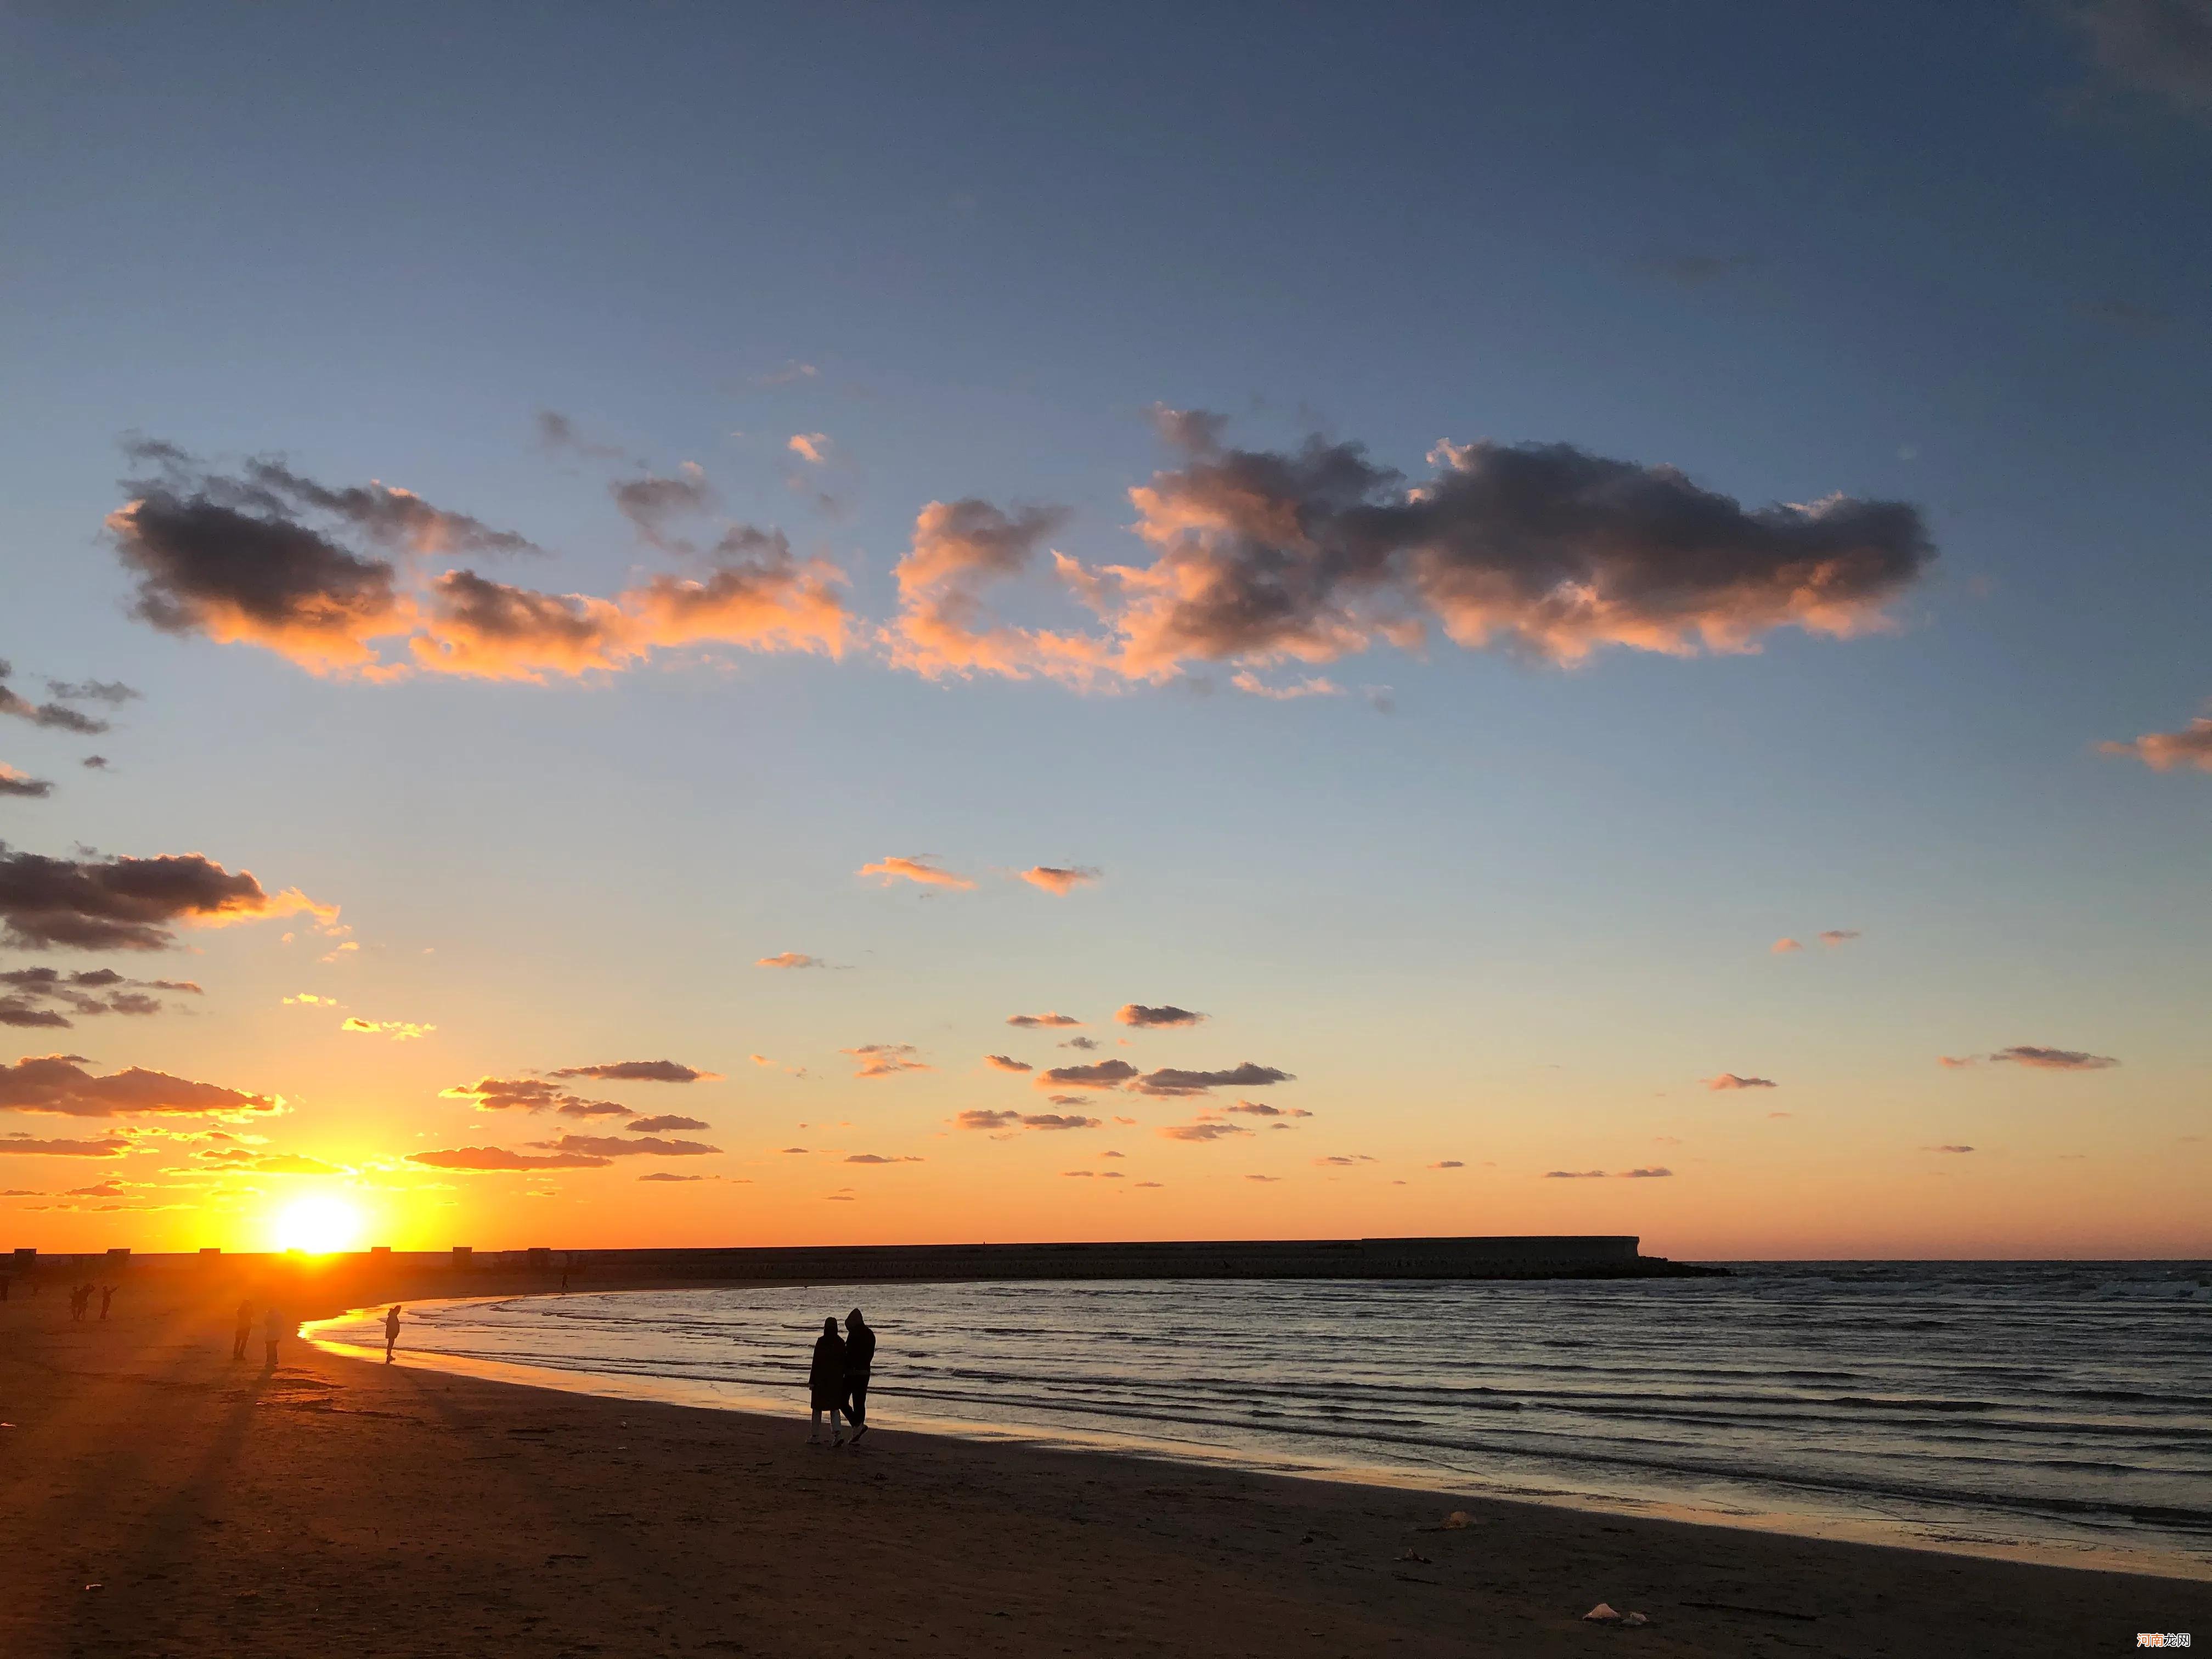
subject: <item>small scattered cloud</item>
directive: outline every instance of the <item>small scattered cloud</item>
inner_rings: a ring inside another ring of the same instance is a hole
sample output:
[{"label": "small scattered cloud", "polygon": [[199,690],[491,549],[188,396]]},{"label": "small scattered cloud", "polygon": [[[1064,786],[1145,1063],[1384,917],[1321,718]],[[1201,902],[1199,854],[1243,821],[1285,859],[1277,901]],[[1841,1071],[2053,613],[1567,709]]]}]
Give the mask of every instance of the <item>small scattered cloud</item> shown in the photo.
[{"label": "small scattered cloud", "polygon": [[1948,1154],[1962,1154],[1972,1153],[1976,1150],[1972,1146],[1961,1144],[1947,1144],[1923,1148],[1923,1151]]},{"label": "small scattered cloud", "polygon": [[703,1143],[641,1134],[629,1137],[563,1133],[550,1140],[531,1144],[551,1153],[613,1158],[645,1155],[674,1157],[714,1155],[722,1150]]},{"label": "small scattered cloud", "polygon": [[756,967],[787,969],[821,969],[831,966],[822,959],[808,954],[793,951],[787,951],[757,959],[755,963]]},{"label": "small scattered cloud", "polygon": [[1063,896],[1079,885],[1094,884],[1101,878],[1102,872],[1097,868],[1088,866],[1055,866],[1038,865],[1021,872],[1021,879],[1042,890]]},{"label": "small scattered cloud", "polygon": [[2117,1059],[2081,1051],[2027,1045],[2014,1045],[1993,1053],[1988,1058],[1994,1063],[2007,1063],[2038,1069],[2068,1071],[2087,1071],[2114,1068],[2121,1064]]},{"label": "small scattered cloud", "polygon": [[1278,1107],[1268,1103],[1240,1099],[1235,1104],[1220,1109],[1223,1112],[1273,1119],[1308,1119],[1314,1114],[1304,1109]]},{"label": "small scattered cloud", "polygon": [[1833,948],[1859,939],[1863,936],[1862,931],[1855,929],[1830,929],[1820,932],[1817,936],[1822,945]]},{"label": "small scattered cloud", "polygon": [[2105,742],[2097,745],[2100,752],[2133,757],[2156,771],[2164,772],[2181,769],[2192,769],[2212,772],[2212,716],[2194,718],[2186,728],[2174,732],[2146,733],[2130,742]]},{"label": "small scattered cloud", "polygon": [[1777,939],[1771,947],[1771,954],[1784,954],[1802,951],[1804,948],[1801,941],[1792,937],[1784,937]]},{"label": "small scattered cloud", "polygon": [[87,1071],[82,1055],[56,1054],[22,1058],[11,1066],[0,1064],[0,1109],[91,1118],[141,1115],[204,1115],[238,1119],[283,1110],[283,1097],[250,1093],[135,1066],[102,1076]]},{"label": "small scattered cloud", "polygon": [[1015,1127],[1018,1125],[1021,1115],[1012,1110],[975,1109],[961,1111],[953,1121],[956,1127],[963,1130],[992,1131]]},{"label": "small scattered cloud", "polygon": [[914,1045],[902,1043],[869,1043],[838,1051],[855,1059],[856,1067],[853,1075],[857,1079],[883,1079],[909,1072],[927,1071],[933,1068],[915,1058],[917,1051]]},{"label": "small scattered cloud", "polygon": [[1261,1174],[1248,1174],[1243,1176],[1246,1181],[1261,1183],[1276,1183],[1283,1178],[1275,1176]]},{"label": "small scattered cloud", "polygon": [[1938,1055],[1938,1065],[1944,1069],[1962,1069],[1972,1067],[1978,1064],[1978,1056],[1964,1056]]},{"label": "small scattered cloud", "polygon": [[878,862],[864,865],[856,873],[863,877],[875,876],[887,887],[900,880],[957,890],[973,890],[975,882],[942,868],[933,862],[934,855],[924,854],[913,856],[889,855]]},{"label": "small scattered cloud", "polygon": [[1030,1064],[1018,1060],[1002,1054],[991,1054],[984,1056],[984,1064],[1004,1073],[1025,1073],[1032,1072],[1034,1068]]},{"label": "small scattered cloud", "polygon": [[1133,1085],[1138,1091],[1150,1095],[1174,1097],[1203,1093],[1217,1087],[1267,1087],[1295,1080],[1291,1073],[1246,1060],[1231,1068],[1212,1071],[1163,1067],[1148,1073]]},{"label": "small scattered cloud", "polygon": [[1674,1174],[1670,1169],[1662,1166],[1648,1166],[1632,1169],[1622,1173],[1625,1178],[1650,1178],[1670,1177]]},{"label": "small scattered cloud", "polygon": [[1730,1091],[1753,1089],[1771,1089],[1778,1086],[1773,1080],[1759,1077],[1739,1075],[1732,1073],[1723,1073],[1702,1080],[1709,1089],[1717,1091]]},{"label": "small scattered cloud", "polygon": [[818,378],[820,371],[816,365],[794,360],[775,369],[764,372],[753,378],[753,385],[763,387],[778,387],[803,382]]},{"label": "small scattered cloud", "polygon": [[623,1126],[625,1133],[649,1134],[708,1130],[711,1126],[704,1121],[677,1115],[636,1117]]},{"label": "small scattered cloud", "polygon": [[532,1113],[550,1110],[560,1115],[584,1118],[635,1115],[630,1108],[611,1102],[585,1099],[556,1083],[542,1078],[500,1079],[485,1076],[472,1084],[454,1085],[440,1091],[442,1098],[470,1100],[481,1111],[519,1110]]},{"label": "small scattered cloud", "polygon": [[1118,1023],[1137,1028],[1186,1027],[1196,1025],[1207,1018],[1206,1015],[1171,1005],[1151,1006],[1131,1003],[1117,1009],[1115,1018]]},{"label": "small scattered cloud", "polygon": [[789,452],[799,456],[806,462],[818,465],[827,463],[832,442],[825,433],[793,434],[787,441],[786,447]]},{"label": "small scattered cloud", "polygon": [[32,799],[43,799],[51,795],[53,787],[51,781],[32,777],[3,763],[0,763],[0,795]]},{"label": "small scattered cloud", "polygon": [[1033,1079],[1036,1086],[1045,1089],[1115,1089],[1138,1076],[1138,1068],[1127,1061],[1119,1059],[1052,1068],[1036,1073]]},{"label": "small scattered cloud", "polygon": [[384,1036],[395,1041],[405,1041],[417,1039],[438,1029],[434,1024],[400,1021],[376,1021],[348,1016],[338,1028],[344,1033]]},{"label": "small scattered cloud", "polygon": [[1577,1171],[1556,1170],[1547,1171],[1544,1179],[1579,1179],[1604,1178],[1607,1172],[1601,1170],[1594,1170]]},{"label": "small scattered cloud", "polygon": [[1006,1023],[1012,1026],[1024,1028],[1060,1028],[1081,1026],[1085,1022],[1072,1017],[1053,1012],[1035,1015],[1021,1014],[1007,1017]]},{"label": "small scattered cloud", "polygon": [[25,720],[33,726],[83,735],[98,734],[110,730],[108,722],[68,708],[58,701],[36,705],[6,684],[12,673],[12,665],[0,659],[0,714]]},{"label": "small scattered cloud", "polygon": [[305,911],[334,920],[336,908],[319,905],[295,889],[271,895],[249,872],[233,872],[198,854],[131,857],[64,859],[10,850],[0,843],[0,943],[20,950],[155,951],[173,948],[179,926],[216,927]]},{"label": "small scattered cloud", "polygon": [[1441,1160],[1427,1165],[1429,1169],[1437,1170],[1462,1169],[1466,1167],[1464,1162],[1460,1160]]},{"label": "small scattered cloud", "polygon": [[640,1176],[636,1178],[641,1182],[701,1182],[714,1179],[706,1176],[665,1171],[653,1171]]},{"label": "small scattered cloud", "polygon": [[1316,1166],[1334,1167],[1352,1167],[1360,1164],[1378,1162],[1376,1158],[1370,1155],[1329,1155],[1315,1158],[1312,1161]]},{"label": "small scattered cloud", "polygon": [[74,1018],[114,1014],[143,1017],[158,1013],[167,1006],[155,992],[202,995],[202,987],[187,981],[131,979],[112,969],[67,971],[41,966],[0,971],[0,1025],[24,1028],[68,1029],[74,1025]]},{"label": "small scattered cloud", "polygon": [[1093,1129],[1103,1127],[1103,1120],[1087,1115],[1053,1113],[1023,1113],[1009,1110],[970,1109],[960,1112],[953,1121],[957,1127],[968,1130],[995,1131],[1025,1129],[1054,1131]]},{"label": "small scattered cloud", "polygon": [[612,1161],[605,1157],[579,1152],[534,1155],[495,1147],[469,1146],[408,1154],[407,1161],[435,1169],[470,1172],[502,1172],[605,1167]]},{"label": "small scattered cloud", "polygon": [[650,1081],[675,1084],[720,1080],[720,1075],[664,1059],[570,1066],[555,1070],[547,1075],[556,1079],[586,1078],[602,1081]]},{"label": "small scattered cloud", "polygon": [[80,763],[81,766],[88,769],[100,770],[110,769],[111,764],[109,759],[102,755],[94,754],[84,757]]},{"label": "small scattered cloud", "polygon": [[1086,1036],[1079,1036],[1062,1041],[1058,1046],[1066,1048],[1086,1052],[1097,1050],[1101,1045],[1097,1041]]},{"label": "small scattered cloud", "polygon": [[1253,1133],[1249,1128],[1214,1119],[1210,1119],[1182,1125],[1163,1126],[1156,1132],[1164,1138],[1182,1142],[1206,1143]]},{"label": "small scattered cloud", "polygon": [[37,1138],[26,1132],[11,1132],[0,1135],[0,1156],[24,1155],[99,1158],[121,1157],[133,1149],[132,1140],[114,1135],[97,1140]]},{"label": "small scattered cloud", "polygon": [[850,1164],[879,1165],[920,1163],[927,1160],[918,1156],[889,1156],[869,1153],[847,1155],[842,1161]]}]

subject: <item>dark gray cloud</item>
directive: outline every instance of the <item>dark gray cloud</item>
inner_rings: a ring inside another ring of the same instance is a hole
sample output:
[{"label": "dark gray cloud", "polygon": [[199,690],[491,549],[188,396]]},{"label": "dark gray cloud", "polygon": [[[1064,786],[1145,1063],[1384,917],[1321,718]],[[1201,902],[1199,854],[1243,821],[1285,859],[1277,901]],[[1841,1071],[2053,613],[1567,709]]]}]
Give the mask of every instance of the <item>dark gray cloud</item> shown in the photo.
[{"label": "dark gray cloud", "polygon": [[1064,1041],[1057,1046],[1085,1052],[1096,1051],[1101,1045],[1098,1041],[1086,1036],[1079,1036]]},{"label": "dark gray cloud", "polygon": [[1415,647],[1430,622],[1469,649],[1499,642],[1540,659],[1571,662],[1608,644],[1682,654],[1751,649],[1761,635],[1785,626],[1844,636],[1884,626],[1884,608],[1926,569],[1935,552],[1918,511],[1905,503],[1832,497],[1808,506],[1751,507],[1694,484],[1678,470],[1601,457],[1568,444],[1440,444],[1431,457],[1438,470],[1412,489],[1400,472],[1370,463],[1362,445],[1312,440],[1293,453],[1225,448],[1218,425],[1179,433],[1189,462],[1133,491],[1140,533],[1159,551],[1151,568],[1077,572],[1077,590],[1118,629],[1121,672],[1144,678],[1171,674],[1187,659],[1331,661],[1382,639]]},{"label": "dark gray cloud", "polygon": [[1574,1179],[1602,1178],[1606,1176],[1606,1171],[1600,1170],[1577,1171],[1554,1170],[1546,1172],[1546,1179]]},{"label": "dark gray cloud", "polygon": [[2095,68],[2107,86],[2165,102],[2179,113],[2212,120],[2212,0],[2077,0],[2060,5],[2060,15],[2082,35]]},{"label": "dark gray cloud", "polygon": [[1256,1116],[1272,1119],[1305,1119],[1314,1115],[1306,1109],[1295,1108],[1285,1109],[1264,1103],[1240,1100],[1234,1104],[1220,1109],[1226,1113]]},{"label": "dark gray cloud", "polygon": [[672,520],[713,512],[720,501],[700,467],[687,462],[676,476],[651,476],[614,481],[607,486],[616,506],[645,539],[657,545],[669,545],[668,531]]},{"label": "dark gray cloud", "polygon": [[126,1138],[111,1137],[97,1140],[40,1139],[22,1132],[12,1132],[0,1135],[0,1156],[26,1155],[100,1158],[120,1157],[133,1150],[134,1143]]},{"label": "dark gray cloud", "polygon": [[244,1115],[275,1112],[283,1108],[282,1097],[246,1092],[134,1066],[101,1077],[87,1070],[83,1056],[58,1054],[21,1059],[12,1066],[0,1065],[0,1109],[94,1118],[137,1115]]},{"label": "dark gray cloud", "polygon": [[317,908],[296,891],[271,895],[247,872],[231,872],[198,854],[141,858],[58,859],[10,850],[0,842],[0,941],[19,949],[161,950],[174,945],[173,927],[182,922],[221,923]]},{"label": "dark gray cloud", "polygon": [[960,1112],[953,1121],[957,1128],[974,1130],[996,1130],[1022,1128],[1050,1131],[1098,1128],[1103,1126],[1102,1119],[1079,1115],[1054,1113],[1022,1113],[1008,1110],[972,1109]]},{"label": "dark gray cloud", "polygon": [[654,1116],[636,1118],[624,1126],[625,1132],[631,1133],[656,1133],[688,1132],[706,1130],[712,1126],[703,1121],[676,1115],[664,1115]]},{"label": "dark gray cloud", "polygon": [[1048,1012],[1039,1015],[1018,1014],[1006,1018],[1006,1023],[1012,1026],[1025,1028],[1058,1028],[1079,1026],[1085,1023],[1079,1019],[1056,1012]]},{"label": "dark gray cloud", "polygon": [[2081,1071],[2106,1069],[2118,1066],[2121,1063],[2116,1059],[2075,1050],[2027,1045],[2017,1045],[1999,1050],[1988,1057],[1994,1062],[2014,1064],[2037,1069]]},{"label": "dark gray cloud", "polygon": [[1188,1124],[1161,1127],[1158,1132],[1162,1137],[1180,1141],[1201,1143],[1250,1134],[1254,1132],[1242,1126],[1210,1119]]},{"label": "dark gray cloud", "polygon": [[973,1109],[960,1112],[953,1121],[955,1127],[966,1130],[990,1131],[1013,1127],[1018,1125],[1021,1115],[1012,1110]]},{"label": "dark gray cloud", "polygon": [[1139,1075],[1136,1066],[1120,1059],[1102,1061],[1048,1069],[1036,1074],[1033,1079],[1037,1087],[1048,1089],[1114,1089]]},{"label": "dark gray cloud", "polygon": [[202,994],[200,986],[191,981],[131,980],[110,969],[68,972],[50,968],[33,967],[0,972],[0,1024],[24,1027],[66,1028],[72,1024],[70,1015],[94,1016],[109,1013],[141,1016],[160,1012],[164,1005],[152,992]]},{"label": "dark gray cloud", "polygon": [[1716,1091],[1731,1091],[1757,1089],[1771,1089],[1778,1086],[1774,1081],[1761,1077],[1740,1075],[1731,1073],[1723,1073],[1703,1080],[1708,1088]]},{"label": "dark gray cloud", "polygon": [[1972,1145],[1956,1144],[1947,1144],[1923,1148],[1922,1150],[1947,1154],[1971,1154],[1976,1150]]},{"label": "dark gray cloud", "polygon": [[110,729],[107,723],[55,702],[34,704],[5,684],[12,675],[12,664],[0,659],[0,714],[21,719],[40,726],[87,735],[105,732]]},{"label": "dark gray cloud", "polygon": [[1431,1164],[1428,1168],[1438,1170],[1461,1169],[1465,1167],[1464,1162],[1460,1160],[1443,1160]]},{"label": "dark gray cloud", "polygon": [[49,796],[54,787],[51,781],[31,777],[0,763],[0,796],[40,799]]},{"label": "dark gray cloud", "polygon": [[107,769],[111,763],[106,757],[95,754],[83,757],[80,763],[84,769],[100,770]]},{"label": "dark gray cloud", "polygon": [[1017,1073],[1025,1073],[1032,1072],[1034,1068],[1030,1064],[1018,1060],[1002,1054],[990,1054],[983,1057],[985,1064],[997,1070]]},{"label": "dark gray cloud", "polygon": [[1131,1003],[1118,1009],[1115,1017],[1117,1022],[1134,1027],[1143,1028],[1192,1026],[1206,1020],[1206,1015],[1171,1005],[1151,1006]]},{"label": "dark gray cloud", "polygon": [[49,696],[65,701],[88,701],[102,702],[115,706],[143,697],[143,693],[122,682],[91,680],[73,683],[50,678],[46,682]]},{"label": "dark gray cloud", "polygon": [[568,416],[550,410],[540,410],[534,420],[539,443],[549,451],[568,451],[593,459],[624,460],[629,458],[623,448],[586,438]]},{"label": "dark gray cloud", "polygon": [[1146,1074],[1133,1086],[1140,1092],[1158,1096],[1179,1096],[1202,1093],[1216,1087],[1266,1087],[1294,1080],[1293,1075],[1276,1068],[1259,1065],[1248,1060],[1226,1070],[1202,1071],[1162,1067]]},{"label": "dark gray cloud", "polygon": [[654,1060],[638,1060],[564,1067],[548,1073],[553,1079],[587,1078],[603,1081],[653,1081],[675,1084],[686,1084],[703,1079],[714,1081],[718,1075],[665,1059]]}]

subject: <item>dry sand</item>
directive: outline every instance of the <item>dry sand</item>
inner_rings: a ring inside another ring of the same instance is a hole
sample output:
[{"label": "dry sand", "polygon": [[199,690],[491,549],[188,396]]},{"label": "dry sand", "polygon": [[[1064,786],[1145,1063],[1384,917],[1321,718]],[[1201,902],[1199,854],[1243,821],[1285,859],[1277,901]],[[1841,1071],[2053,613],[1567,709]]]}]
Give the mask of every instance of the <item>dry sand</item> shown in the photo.
[{"label": "dry sand", "polygon": [[[71,1325],[58,1284],[28,1301],[20,1280],[0,1319],[0,1651],[13,1659],[65,1656],[761,1655],[765,1656],[2076,1656],[2132,1650],[2137,1630],[2212,1632],[2212,1586],[1593,1515],[1560,1509],[1175,1467],[1111,1455],[988,1445],[878,1430],[857,1451],[810,1450],[802,1420],[615,1401],[334,1358],[289,1340],[277,1369],[229,1361],[229,1312],[127,1285],[109,1322]],[[1595,1601],[1649,1614],[1648,1629],[1602,1628],[1580,1620]],[[1455,1507],[1476,1517],[1462,1530],[1432,1529]]]}]

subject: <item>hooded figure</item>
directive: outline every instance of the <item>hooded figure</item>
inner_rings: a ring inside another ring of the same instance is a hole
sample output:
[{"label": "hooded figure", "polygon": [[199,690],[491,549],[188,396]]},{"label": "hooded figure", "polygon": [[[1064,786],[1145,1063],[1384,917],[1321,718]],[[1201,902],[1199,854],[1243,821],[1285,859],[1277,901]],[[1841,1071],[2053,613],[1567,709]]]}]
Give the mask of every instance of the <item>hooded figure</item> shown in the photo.
[{"label": "hooded figure", "polygon": [[814,1346],[810,1374],[810,1389],[812,1418],[809,1443],[819,1443],[822,1413],[828,1412],[833,1447],[844,1443],[839,1420],[845,1400],[845,1372],[846,1345],[837,1334],[837,1321],[832,1316],[824,1319],[823,1333]]},{"label": "hooded figure", "polygon": [[852,1428],[851,1439],[856,1443],[866,1431],[866,1399],[877,1339],[873,1329],[865,1322],[860,1310],[855,1307],[847,1316],[844,1367],[846,1416]]}]

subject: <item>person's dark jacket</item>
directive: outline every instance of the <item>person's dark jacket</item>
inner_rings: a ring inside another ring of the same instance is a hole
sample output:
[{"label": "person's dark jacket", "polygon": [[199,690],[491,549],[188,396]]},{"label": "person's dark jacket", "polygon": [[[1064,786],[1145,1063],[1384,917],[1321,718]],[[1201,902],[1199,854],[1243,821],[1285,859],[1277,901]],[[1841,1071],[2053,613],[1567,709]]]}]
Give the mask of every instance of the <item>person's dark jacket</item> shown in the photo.
[{"label": "person's dark jacket", "polygon": [[848,1328],[843,1364],[844,1376],[849,1381],[866,1380],[871,1371],[877,1342],[876,1334],[871,1326],[861,1324]]},{"label": "person's dark jacket", "polygon": [[810,1374],[811,1410],[843,1409],[846,1395],[844,1382],[847,1346],[841,1338],[824,1333],[815,1343]]}]

